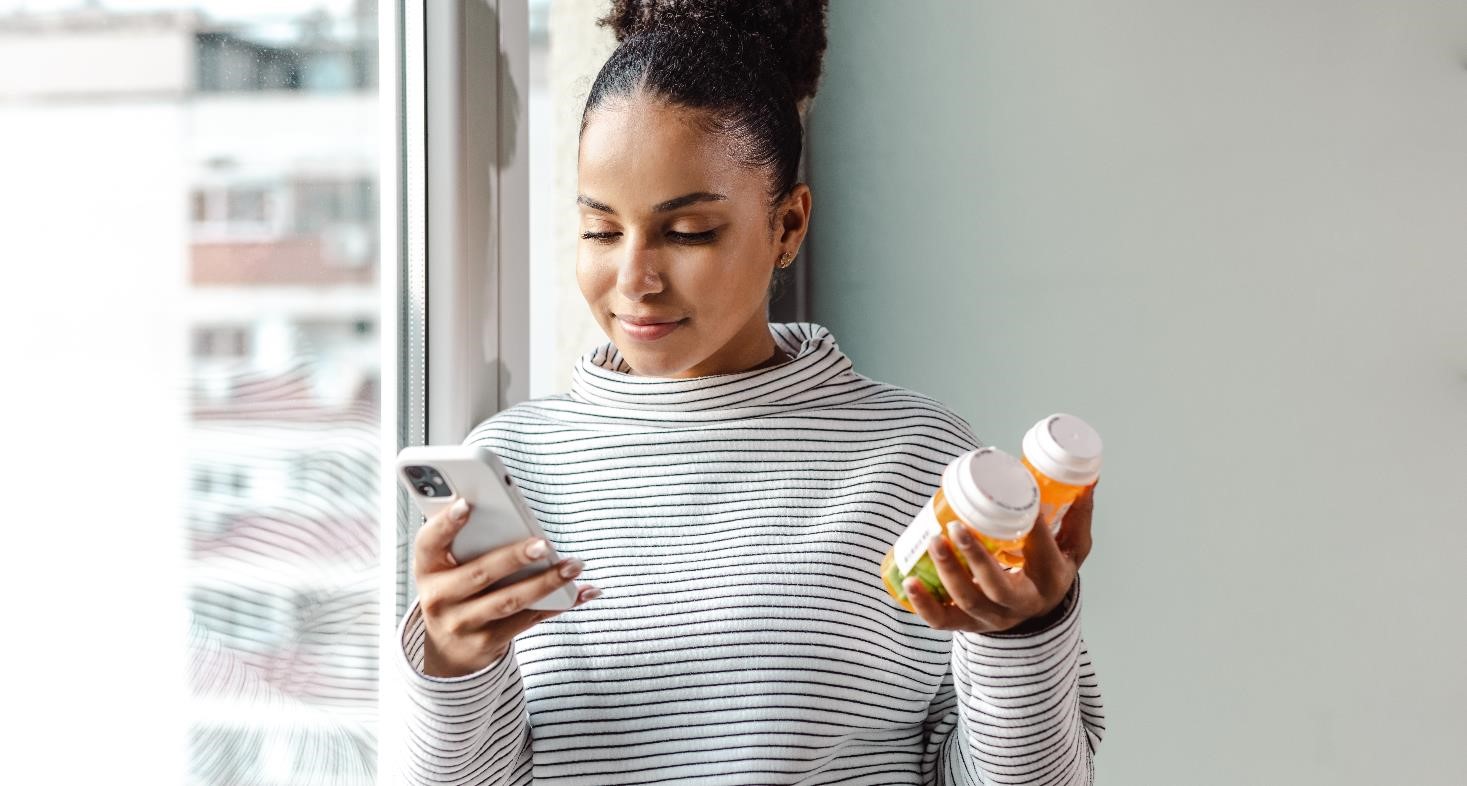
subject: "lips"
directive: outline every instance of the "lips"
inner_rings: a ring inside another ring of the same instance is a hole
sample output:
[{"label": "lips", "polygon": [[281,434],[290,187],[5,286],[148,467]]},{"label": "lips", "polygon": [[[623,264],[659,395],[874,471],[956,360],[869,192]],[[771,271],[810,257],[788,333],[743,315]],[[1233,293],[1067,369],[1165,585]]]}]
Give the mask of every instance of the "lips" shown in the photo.
[{"label": "lips", "polygon": [[665,318],[659,317],[637,317],[625,315],[618,315],[618,318],[627,323],[644,326],[657,324],[672,323],[679,321],[678,319],[669,317]]},{"label": "lips", "polygon": [[664,337],[674,331],[687,320],[676,320],[660,318],[617,316],[623,332],[635,339],[646,341],[654,341]]}]

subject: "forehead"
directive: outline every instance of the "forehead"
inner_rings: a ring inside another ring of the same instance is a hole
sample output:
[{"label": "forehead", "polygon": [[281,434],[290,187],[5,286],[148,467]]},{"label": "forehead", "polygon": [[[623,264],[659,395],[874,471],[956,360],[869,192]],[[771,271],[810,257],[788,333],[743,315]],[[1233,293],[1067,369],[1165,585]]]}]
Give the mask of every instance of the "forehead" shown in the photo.
[{"label": "forehead", "polygon": [[586,195],[609,203],[617,209],[645,208],[662,200],[697,191],[711,191],[734,196],[756,195],[765,184],[759,172],[737,165],[725,136],[701,128],[697,111],[646,98],[610,99],[590,114],[580,141],[578,168],[579,190]]}]

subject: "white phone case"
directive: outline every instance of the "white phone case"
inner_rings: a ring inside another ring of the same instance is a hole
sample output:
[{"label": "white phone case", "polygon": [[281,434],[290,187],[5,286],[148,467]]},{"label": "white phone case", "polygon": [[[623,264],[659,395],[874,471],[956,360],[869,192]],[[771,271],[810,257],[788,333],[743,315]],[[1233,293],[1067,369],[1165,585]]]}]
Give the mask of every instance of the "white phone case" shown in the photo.
[{"label": "white phone case", "polygon": [[[475,446],[416,446],[403,449],[397,457],[397,475],[421,512],[428,518],[448,507],[458,497],[464,497],[472,506],[469,520],[455,537],[449,551],[460,564],[498,547],[534,536],[544,539],[544,533],[497,456],[487,448]],[[431,467],[440,474],[452,493],[444,496],[428,496],[418,487],[422,484],[407,475],[407,467]],[[527,607],[538,610],[564,610],[573,607],[579,591],[574,581],[570,582]],[[546,556],[491,586],[498,587],[537,573],[559,561],[552,544]]]}]

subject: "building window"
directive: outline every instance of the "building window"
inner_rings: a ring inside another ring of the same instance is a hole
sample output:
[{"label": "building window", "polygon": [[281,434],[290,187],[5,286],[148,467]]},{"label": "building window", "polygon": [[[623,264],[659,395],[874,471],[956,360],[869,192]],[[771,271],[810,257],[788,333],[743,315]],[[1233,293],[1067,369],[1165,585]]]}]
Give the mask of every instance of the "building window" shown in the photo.
[{"label": "building window", "polygon": [[287,23],[236,24],[227,28],[202,31],[196,34],[195,61],[195,78],[198,90],[204,93],[227,93],[273,91],[301,91],[327,93],[365,90],[375,87],[376,58],[375,21],[370,14],[356,19],[301,18]]},{"label": "building window", "polygon": [[[383,114],[376,84],[377,0],[290,4],[205,0],[177,3],[0,1],[0,52],[23,67],[0,82],[0,176],[23,210],[0,217],[0,259],[57,259],[54,271],[13,285],[43,305],[54,288],[96,283],[78,303],[88,320],[54,309],[20,309],[20,318],[36,318],[37,356],[53,360],[56,347],[100,347],[76,366],[125,383],[87,392],[93,403],[122,412],[133,464],[153,477],[148,505],[128,505],[147,526],[107,546],[105,611],[126,617],[150,653],[124,664],[177,664],[187,672],[154,679],[114,680],[101,692],[148,696],[150,715],[178,719],[179,736],[130,727],[109,729],[113,749],[138,751],[125,780],[197,784],[322,784],[372,786],[392,779],[377,772],[378,620],[394,611],[374,589],[394,552],[377,550],[380,441],[380,421],[359,399],[359,390],[376,390],[383,357],[380,331],[355,328],[384,311],[377,267],[376,183],[382,154],[376,123]],[[292,460],[325,451],[309,485],[293,488],[288,475]],[[51,395],[56,410],[22,419],[53,425],[77,420],[68,396]],[[0,756],[0,783],[27,783],[27,767]],[[106,761],[67,762],[93,771],[74,781],[105,782]],[[306,345],[295,328],[322,324],[321,339]],[[159,574],[159,554],[184,562]],[[100,517],[94,526],[116,531],[120,518]],[[57,173],[81,173],[81,188]]]},{"label": "building window", "polygon": [[342,223],[358,224],[375,223],[376,214],[375,191],[371,180],[366,178],[302,180],[294,183],[294,231],[305,234],[314,233]]},{"label": "building window", "polygon": [[250,353],[250,338],[249,329],[245,327],[232,327],[202,326],[193,330],[193,356],[197,358],[244,358]]},{"label": "building window", "polygon": [[282,227],[282,202],[286,202],[280,188],[262,184],[239,184],[229,185],[216,184],[197,186],[191,197],[193,226],[195,235],[207,239],[229,240],[240,239],[266,239],[280,235]]}]

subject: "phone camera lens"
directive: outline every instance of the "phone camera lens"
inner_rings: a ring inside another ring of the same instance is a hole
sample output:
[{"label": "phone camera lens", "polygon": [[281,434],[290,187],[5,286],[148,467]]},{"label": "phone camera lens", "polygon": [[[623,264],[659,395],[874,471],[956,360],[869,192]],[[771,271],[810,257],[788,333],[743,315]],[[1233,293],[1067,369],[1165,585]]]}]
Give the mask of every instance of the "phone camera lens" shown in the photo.
[{"label": "phone camera lens", "polygon": [[436,495],[435,488],[429,484],[423,484],[418,487],[420,492],[425,496],[432,497]]},{"label": "phone camera lens", "polygon": [[422,480],[425,474],[422,467],[412,466],[405,469],[409,477],[414,480]]}]

